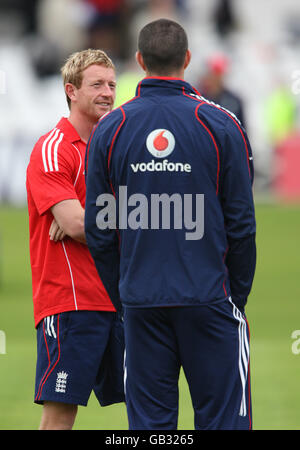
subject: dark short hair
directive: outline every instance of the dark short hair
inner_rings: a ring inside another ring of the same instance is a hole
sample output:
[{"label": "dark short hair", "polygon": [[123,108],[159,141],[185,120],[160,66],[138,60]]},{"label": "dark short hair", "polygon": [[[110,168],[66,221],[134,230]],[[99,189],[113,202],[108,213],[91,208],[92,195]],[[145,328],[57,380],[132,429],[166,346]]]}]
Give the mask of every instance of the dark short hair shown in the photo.
[{"label": "dark short hair", "polygon": [[138,40],[138,49],[142,55],[146,67],[150,72],[154,72],[158,75],[167,75],[171,70],[183,68],[186,53],[188,46],[188,39],[185,31],[179,23],[166,19],[160,19],[155,21],[151,22],[144,26],[140,32]]}]

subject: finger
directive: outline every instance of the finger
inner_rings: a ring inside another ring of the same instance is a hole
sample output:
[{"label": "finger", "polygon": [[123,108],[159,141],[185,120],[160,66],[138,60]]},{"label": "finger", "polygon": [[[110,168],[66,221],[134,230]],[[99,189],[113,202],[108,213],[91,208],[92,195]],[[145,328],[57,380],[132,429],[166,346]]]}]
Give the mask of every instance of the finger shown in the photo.
[{"label": "finger", "polygon": [[62,229],[60,228],[59,227],[56,231],[54,238],[55,243],[56,242],[62,239],[63,234],[64,234]]},{"label": "finger", "polygon": [[52,235],[54,235],[56,231],[57,225],[55,221],[56,220],[53,220],[50,226],[49,233],[50,238],[54,236]]},{"label": "finger", "polygon": [[57,240],[63,240],[63,239],[65,236],[65,234],[63,230],[61,229],[59,229],[57,235]]},{"label": "finger", "polygon": [[56,221],[54,219],[51,224],[49,232],[50,240],[52,240],[57,241],[58,235],[58,234],[60,231],[60,229]]}]

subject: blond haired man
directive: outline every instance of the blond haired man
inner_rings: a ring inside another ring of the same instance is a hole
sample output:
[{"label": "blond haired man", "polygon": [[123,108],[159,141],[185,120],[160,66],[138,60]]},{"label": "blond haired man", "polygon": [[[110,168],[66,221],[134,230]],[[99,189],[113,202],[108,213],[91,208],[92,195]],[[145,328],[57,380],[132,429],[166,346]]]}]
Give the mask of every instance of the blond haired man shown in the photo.
[{"label": "blond haired man", "polygon": [[43,404],[43,410],[40,429],[72,429],[79,405],[86,406],[93,389],[101,406],[124,401],[123,382],[123,325],[99,276],[86,244],[84,228],[85,176],[84,172],[86,145],[94,125],[103,115],[112,110],[114,104],[116,84],[114,64],[102,50],[88,49],[71,55],[61,70],[70,113],[68,118],[63,117],[54,128],[39,139],[32,152],[27,170],[27,185],[30,238],[30,252],[35,326],[37,330],[37,361],[34,403]]}]

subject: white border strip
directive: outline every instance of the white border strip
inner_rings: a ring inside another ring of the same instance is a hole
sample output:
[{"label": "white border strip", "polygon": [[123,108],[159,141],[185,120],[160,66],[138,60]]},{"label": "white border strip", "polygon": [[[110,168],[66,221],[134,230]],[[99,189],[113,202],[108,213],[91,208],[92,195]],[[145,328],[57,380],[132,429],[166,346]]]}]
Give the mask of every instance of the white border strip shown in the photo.
[{"label": "white border strip", "polygon": [[239,309],[233,304],[231,297],[228,298],[233,307],[233,315],[235,319],[239,322],[238,330],[239,336],[239,369],[242,387],[242,396],[240,410],[239,415],[244,417],[247,415],[246,396],[246,387],[248,374],[249,356],[250,353],[249,348],[249,342],[247,332],[247,323]]}]

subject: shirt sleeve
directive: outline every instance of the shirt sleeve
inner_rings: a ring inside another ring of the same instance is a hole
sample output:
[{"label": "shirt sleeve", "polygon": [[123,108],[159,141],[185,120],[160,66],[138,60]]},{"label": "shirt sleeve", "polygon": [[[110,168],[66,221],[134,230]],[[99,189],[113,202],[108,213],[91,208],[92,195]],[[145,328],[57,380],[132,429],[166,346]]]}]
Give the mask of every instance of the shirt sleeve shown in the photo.
[{"label": "shirt sleeve", "polygon": [[109,149],[99,134],[98,129],[92,134],[88,143],[85,169],[86,177],[85,230],[88,248],[93,258],[99,275],[117,311],[121,313],[122,309],[119,292],[119,269],[120,265],[119,244],[119,240],[116,227],[116,218],[115,199],[108,172],[108,159]]},{"label": "shirt sleeve", "polygon": [[50,208],[61,201],[69,199],[78,199],[73,182],[73,175],[75,168],[75,161],[71,151],[65,143],[61,143],[55,148],[55,152],[47,153],[47,147],[43,148],[43,143],[38,143],[33,152],[27,171],[27,181],[35,204],[40,215],[44,213]]},{"label": "shirt sleeve", "polygon": [[228,243],[228,249],[225,262],[228,268],[232,298],[233,302],[243,311],[252,286],[255,271],[256,261],[256,245],[255,241],[256,229],[255,210],[254,206],[253,193],[254,166],[251,146],[245,130],[232,120],[228,118],[225,134],[225,138],[221,158],[221,186],[220,193]]}]

